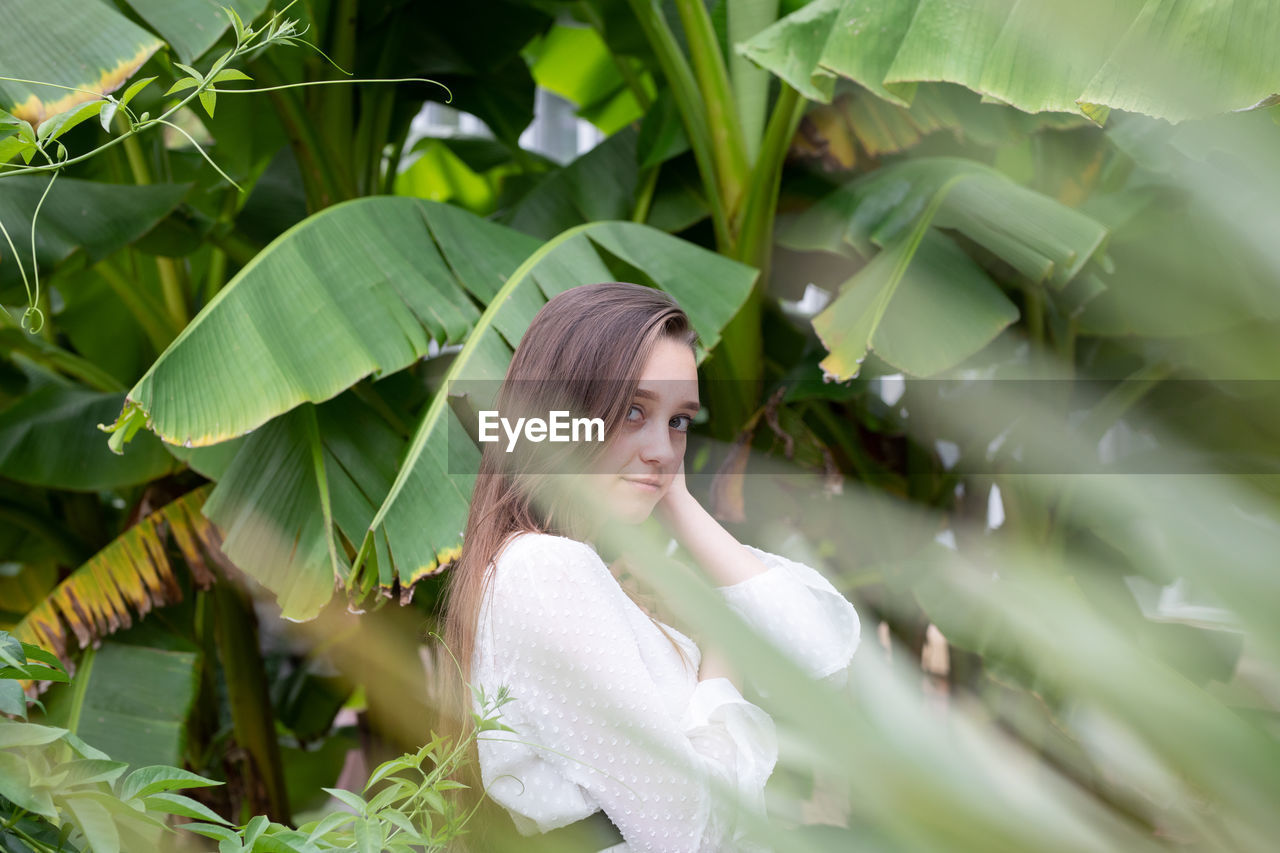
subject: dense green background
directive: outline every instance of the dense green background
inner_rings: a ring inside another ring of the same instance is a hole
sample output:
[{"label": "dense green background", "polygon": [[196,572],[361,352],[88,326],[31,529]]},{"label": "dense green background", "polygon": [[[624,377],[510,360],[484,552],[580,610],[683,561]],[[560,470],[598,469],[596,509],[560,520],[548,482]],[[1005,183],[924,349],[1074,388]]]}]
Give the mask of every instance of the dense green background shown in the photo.
[{"label": "dense green background", "polygon": [[[477,453],[451,442],[447,380],[499,378],[531,317],[557,291],[594,280],[634,280],[672,292],[701,332],[704,404],[688,466],[699,494],[741,539],[820,565],[860,610],[864,639],[850,689],[840,698],[802,681],[707,600],[708,621],[753,672],[787,738],[773,796],[783,819],[800,820],[806,798],[875,849],[1267,849],[1277,835],[1280,483],[1277,207],[1280,72],[1267,59],[1280,34],[1280,8],[1261,3],[778,0],[412,3],[401,0],[299,2],[275,19],[259,0],[236,0],[238,15],[273,45],[231,53],[248,36],[203,0],[13,0],[0,41],[0,300],[0,628],[57,653],[77,675],[43,693],[48,718],[121,762],[175,764],[228,784],[189,793],[235,824],[262,813],[282,823],[320,816],[350,752],[347,780],[430,739],[425,711],[451,664],[423,672],[444,567],[457,555]],[[567,99],[607,138],[566,165],[520,146],[539,87]],[[414,115],[449,98],[491,132],[409,140]],[[82,808],[64,813],[75,842],[107,850]],[[57,779],[22,766],[22,784],[56,791]],[[16,822],[15,789],[0,789],[0,821]],[[44,314],[37,333],[21,320],[29,302]],[[830,298],[817,308],[801,298],[810,283]],[[0,822],[0,844],[24,844]]]}]

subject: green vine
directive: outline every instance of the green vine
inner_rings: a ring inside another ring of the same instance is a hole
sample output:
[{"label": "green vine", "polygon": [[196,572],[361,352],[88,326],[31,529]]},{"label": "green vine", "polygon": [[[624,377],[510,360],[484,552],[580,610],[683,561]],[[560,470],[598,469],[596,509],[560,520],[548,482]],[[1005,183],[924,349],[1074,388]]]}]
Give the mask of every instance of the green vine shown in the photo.
[{"label": "green vine", "polygon": [[[0,80],[45,86],[92,96],[93,100],[48,117],[37,126],[0,109],[0,127],[14,127],[17,143],[8,156],[21,157],[24,164],[0,163],[0,178],[50,172],[50,179],[33,214],[31,226],[31,274],[30,279],[11,236],[1,221],[0,232],[10,248],[27,293],[27,304],[20,327],[33,336],[43,328],[45,316],[38,306],[40,296],[38,263],[36,252],[36,220],[56,177],[65,167],[81,163],[156,126],[168,127],[183,135],[206,162],[232,187],[244,191],[209,155],[187,131],[170,119],[195,99],[210,117],[214,115],[218,94],[253,94],[307,86],[336,84],[421,82],[444,85],[426,78],[353,78],[314,44],[303,39],[306,29],[298,30],[298,20],[285,18],[284,13],[298,1],[292,0],[257,29],[245,25],[234,8],[222,7],[235,34],[235,46],[223,53],[206,72],[177,62],[173,64],[185,74],[164,95],[188,94],[154,118],[147,111],[137,115],[128,105],[157,78],[149,77],[135,81],[118,98],[111,94],[36,80],[0,75]],[[304,45],[314,50],[350,79],[311,81],[248,89],[218,88],[219,83],[253,80],[249,75],[229,64],[245,56],[247,61],[273,45]],[[72,157],[59,138],[84,121],[97,117],[107,134],[116,115],[124,117],[126,129],[98,147]],[[31,165],[37,154],[46,162]]]}]

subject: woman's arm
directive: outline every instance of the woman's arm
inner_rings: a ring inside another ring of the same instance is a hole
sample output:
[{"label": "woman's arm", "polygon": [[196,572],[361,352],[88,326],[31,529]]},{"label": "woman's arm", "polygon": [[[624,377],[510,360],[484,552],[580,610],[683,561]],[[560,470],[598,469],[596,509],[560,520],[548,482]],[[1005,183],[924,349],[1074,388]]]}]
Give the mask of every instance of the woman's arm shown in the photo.
[{"label": "woman's arm", "polygon": [[[586,791],[618,827],[631,850],[671,853],[722,849],[732,832],[714,801],[711,778],[748,793],[761,791],[777,757],[771,719],[724,681],[701,685],[682,720],[668,708],[642,657],[627,613],[628,600],[596,553],[583,543],[548,535],[526,535],[509,546],[496,567],[490,615],[493,647],[502,664],[502,675],[528,723],[517,735],[486,733],[485,755],[496,756],[506,739],[536,743],[543,758]],[[516,803],[526,798],[536,813],[540,792],[525,788],[503,798]]]},{"label": "woman's arm", "polygon": [[767,571],[768,567],[721,525],[688,491],[682,463],[662,500],[654,510],[676,540],[696,561],[719,586],[728,586],[742,582]]},{"label": "woman's arm", "polygon": [[[860,623],[854,607],[820,573],[805,564],[738,542],[688,491],[682,466],[656,511],[679,544],[686,549],[719,586],[727,603],[753,628],[799,664],[812,677],[829,678],[845,671],[860,641]],[[711,647],[712,670],[700,673],[701,678],[727,674],[728,668]]]}]

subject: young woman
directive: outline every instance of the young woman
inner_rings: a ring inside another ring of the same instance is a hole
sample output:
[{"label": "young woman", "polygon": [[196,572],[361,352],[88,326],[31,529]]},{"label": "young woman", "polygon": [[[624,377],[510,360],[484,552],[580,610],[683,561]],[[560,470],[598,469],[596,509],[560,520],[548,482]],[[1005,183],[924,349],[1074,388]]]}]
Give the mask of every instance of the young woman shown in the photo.
[{"label": "young woman", "polygon": [[561,410],[604,420],[604,442],[528,443],[521,453],[507,454],[505,442],[485,445],[459,562],[451,569],[445,640],[463,664],[470,682],[492,695],[504,684],[515,699],[502,709],[502,722],[514,732],[485,732],[477,749],[483,786],[525,836],[545,835],[548,850],[701,851],[746,849],[731,811],[720,808],[722,790],[734,791],[758,810],[778,752],[771,718],[744,698],[720,658],[662,619],[663,603],[641,593],[645,570],[621,558],[610,565],[601,555],[605,532],[656,517],[740,616],[816,678],[840,677],[859,642],[859,621],[853,607],[813,568],[736,541],[690,494],[683,475],[686,433],[699,408],[694,333],[683,310],[664,291],[622,282],[570,288],[549,301],[535,317],[514,354],[496,405],[503,416]]}]

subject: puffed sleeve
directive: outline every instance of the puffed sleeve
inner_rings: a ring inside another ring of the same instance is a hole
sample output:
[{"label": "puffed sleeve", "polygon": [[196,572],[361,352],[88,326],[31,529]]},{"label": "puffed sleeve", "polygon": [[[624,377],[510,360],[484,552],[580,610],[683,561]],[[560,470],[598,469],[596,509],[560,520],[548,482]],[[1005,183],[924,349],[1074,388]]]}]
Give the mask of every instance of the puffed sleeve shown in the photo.
[{"label": "puffed sleeve", "polygon": [[860,641],[860,620],[852,604],[834,588],[828,580],[809,565],[746,544],[747,549],[764,563],[768,570],[739,583],[719,588],[728,604],[747,624],[795,661],[810,677],[842,682]]},{"label": "puffed sleeve", "polygon": [[[494,647],[503,659],[502,675],[526,722],[516,733],[490,732],[481,744],[481,765],[501,766],[503,748],[524,749],[515,742],[536,743],[542,757],[585,791],[618,827],[630,851],[719,851],[735,833],[731,816],[721,808],[722,796],[712,791],[714,778],[733,789],[748,788],[757,798],[776,760],[777,745],[772,720],[724,678],[700,682],[684,718],[674,715],[662,698],[643,659],[625,608],[631,603],[592,548],[572,539],[541,534],[520,537],[502,555],[492,579],[490,622]],[[489,791],[500,803],[528,789],[520,780],[494,779]]]}]

